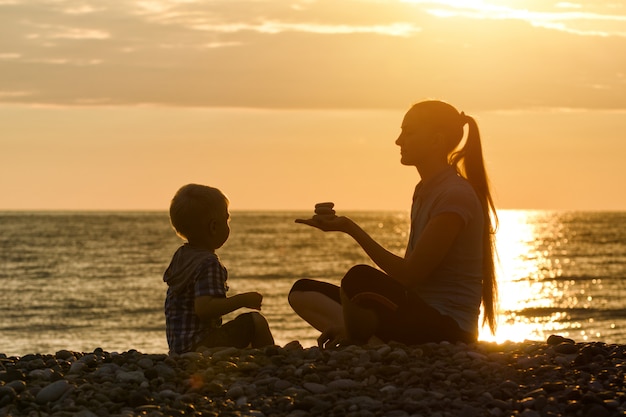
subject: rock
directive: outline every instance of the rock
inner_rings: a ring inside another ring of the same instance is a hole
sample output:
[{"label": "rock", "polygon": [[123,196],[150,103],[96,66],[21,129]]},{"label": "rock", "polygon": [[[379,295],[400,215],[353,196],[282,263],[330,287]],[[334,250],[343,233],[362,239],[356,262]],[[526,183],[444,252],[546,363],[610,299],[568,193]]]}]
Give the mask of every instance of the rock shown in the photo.
[{"label": "rock", "polygon": [[69,370],[69,374],[79,374],[83,372],[88,366],[85,362],[79,361],[72,363]]},{"label": "rock", "polygon": [[554,347],[555,352],[563,354],[573,354],[578,353],[578,346],[572,343],[566,342],[562,342]]},{"label": "rock", "polygon": [[311,392],[315,394],[319,394],[324,392],[328,389],[327,388],[326,386],[318,383],[310,382],[306,382],[303,384],[303,388],[304,388]]},{"label": "rock", "polygon": [[611,416],[611,411],[601,405],[597,404],[593,404],[587,411],[586,410],[585,417],[607,417]]},{"label": "rock", "polygon": [[209,416],[273,416],[337,415],[353,417],[397,416],[462,417],[485,416],[503,417],[513,415],[529,417],[562,415],[591,416],[613,416],[623,411],[624,401],[623,371],[626,367],[626,345],[608,345],[598,342],[580,343],[552,337],[550,343],[529,341],[521,343],[506,342],[501,344],[479,342],[472,344],[431,343],[413,347],[394,343],[375,347],[353,346],[331,350],[303,348],[295,343],[285,347],[275,346],[259,349],[213,348],[182,355],[145,354],[135,351],[110,354],[99,349],[91,353],[59,351],[54,355],[35,354],[9,358],[0,353],[0,414],[65,416],[76,415],[80,417],[148,415],[152,417],[203,414]]},{"label": "rock", "polygon": [[5,386],[0,386],[0,406],[8,404],[15,400],[17,398],[17,394],[16,390],[11,387]]},{"label": "rock", "polygon": [[357,382],[353,380],[347,379],[337,379],[339,380],[335,380],[328,383],[328,388],[332,390],[347,390],[354,389],[360,386],[361,385]]},{"label": "rock", "polygon": [[74,414],[74,417],[98,417],[98,415],[89,410],[85,409],[79,411]]},{"label": "rock", "polygon": [[137,361],[137,365],[142,368],[144,369],[148,369],[152,367],[153,367],[154,363],[153,362],[150,358],[145,357]]},{"label": "rock", "polygon": [[20,393],[24,391],[26,388],[26,382],[21,380],[17,380],[9,382],[5,386],[5,387],[12,388],[16,393]]},{"label": "rock", "polygon": [[132,383],[139,384],[146,381],[146,377],[142,371],[118,371],[116,375],[116,380],[123,383]]},{"label": "rock", "polygon": [[58,359],[67,360],[69,361],[70,359],[75,360],[75,358],[74,353],[68,350],[61,350],[57,352],[56,351],[55,357]]},{"label": "rock", "polygon": [[48,385],[43,388],[37,393],[36,398],[36,402],[40,404],[44,404],[49,402],[53,402],[57,400],[63,396],[72,386],[65,380],[59,380]]},{"label": "rock", "polygon": [[558,345],[563,343],[574,344],[574,340],[558,335],[552,335],[550,336],[549,336],[546,342],[549,345]]}]

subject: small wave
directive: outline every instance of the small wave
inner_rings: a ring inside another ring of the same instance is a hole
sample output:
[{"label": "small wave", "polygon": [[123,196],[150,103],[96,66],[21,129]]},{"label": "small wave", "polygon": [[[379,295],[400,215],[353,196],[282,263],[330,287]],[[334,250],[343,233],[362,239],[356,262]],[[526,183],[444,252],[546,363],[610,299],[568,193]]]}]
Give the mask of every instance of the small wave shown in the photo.
[{"label": "small wave", "polygon": [[621,320],[626,319],[626,309],[607,309],[585,308],[569,308],[547,307],[539,307],[535,308],[527,308],[513,312],[515,315],[529,318],[538,317],[553,317],[561,314],[563,319],[558,321],[568,321],[587,320],[592,317],[595,321],[606,320]]}]

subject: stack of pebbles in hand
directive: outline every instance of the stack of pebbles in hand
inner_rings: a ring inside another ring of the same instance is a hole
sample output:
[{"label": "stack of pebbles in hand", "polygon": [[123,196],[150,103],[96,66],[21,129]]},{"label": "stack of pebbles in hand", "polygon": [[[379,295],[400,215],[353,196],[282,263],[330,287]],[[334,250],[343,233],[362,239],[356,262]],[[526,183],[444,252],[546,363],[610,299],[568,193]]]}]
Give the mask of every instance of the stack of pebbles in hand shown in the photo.
[{"label": "stack of pebbles in hand", "polygon": [[323,220],[331,220],[336,217],[336,213],[334,209],[334,203],[330,202],[322,202],[324,203],[319,203],[315,205],[315,214],[313,217],[314,219]]}]

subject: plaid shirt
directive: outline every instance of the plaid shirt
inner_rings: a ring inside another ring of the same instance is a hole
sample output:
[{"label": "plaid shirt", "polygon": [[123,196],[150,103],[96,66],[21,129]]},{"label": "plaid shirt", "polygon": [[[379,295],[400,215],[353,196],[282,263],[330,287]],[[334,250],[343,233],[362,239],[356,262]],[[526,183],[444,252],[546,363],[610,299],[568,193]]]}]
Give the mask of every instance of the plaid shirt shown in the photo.
[{"label": "plaid shirt", "polygon": [[227,287],[227,270],[220,262],[216,254],[185,244],[178,249],[164,275],[164,281],[168,284],[168,288],[165,302],[166,332],[170,353],[183,353],[192,350],[195,344],[207,336],[211,329],[221,325],[221,317],[208,321],[202,321],[195,313],[194,304],[196,298],[201,296],[226,297]]}]

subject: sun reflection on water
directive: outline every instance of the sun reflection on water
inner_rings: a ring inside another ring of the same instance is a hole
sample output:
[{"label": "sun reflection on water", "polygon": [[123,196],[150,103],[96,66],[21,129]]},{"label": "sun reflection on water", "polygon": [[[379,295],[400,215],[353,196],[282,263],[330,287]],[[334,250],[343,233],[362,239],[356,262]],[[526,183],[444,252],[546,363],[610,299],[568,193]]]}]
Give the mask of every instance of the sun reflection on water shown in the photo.
[{"label": "sun reflection on water", "polygon": [[[538,231],[537,227],[550,227],[558,229],[559,225],[552,222],[538,222],[536,216],[546,214],[526,211],[505,211],[499,213],[500,225],[496,239],[498,258],[499,310],[497,334],[492,336],[487,327],[481,328],[479,339],[500,342],[507,341],[540,340],[557,328],[555,324],[565,319],[563,311],[551,311],[554,305],[554,300],[562,299],[564,295],[564,287],[552,279],[561,275],[560,261],[551,259],[552,252],[556,249],[552,242],[542,242],[541,237],[545,231]],[[545,309],[544,315],[534,314],[527,317],[519,313],[528,310],[540,311]]]}]

